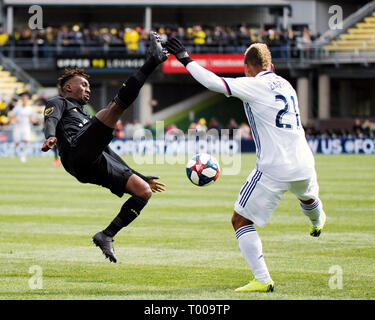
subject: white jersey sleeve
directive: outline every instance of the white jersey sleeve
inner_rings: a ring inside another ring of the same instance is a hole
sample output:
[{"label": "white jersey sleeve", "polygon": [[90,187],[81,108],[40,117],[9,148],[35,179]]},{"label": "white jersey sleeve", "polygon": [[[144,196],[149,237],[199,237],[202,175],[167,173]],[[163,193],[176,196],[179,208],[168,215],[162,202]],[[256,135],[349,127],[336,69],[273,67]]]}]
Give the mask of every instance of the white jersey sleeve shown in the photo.
[{"label": "white jersey sleeve", "polygon": [[225,83],[226,83],[227,87],[227,97],[231,96],[236,97],[244,101],[252,101],[256,99],[262,94],[262,89],[258,82],[256,78],[246,77],[240,77],[236,78],[222,78]]},{"label": "white jersey sleeve", "polygon": [[196,80],[208,89],[212,91],[224,94],[228,96],[227,84],[225,83],[224,79],[218,76],[214,73],[204,68],[194,61],[191,61],[186,67],[186,68],[193,77]]}]

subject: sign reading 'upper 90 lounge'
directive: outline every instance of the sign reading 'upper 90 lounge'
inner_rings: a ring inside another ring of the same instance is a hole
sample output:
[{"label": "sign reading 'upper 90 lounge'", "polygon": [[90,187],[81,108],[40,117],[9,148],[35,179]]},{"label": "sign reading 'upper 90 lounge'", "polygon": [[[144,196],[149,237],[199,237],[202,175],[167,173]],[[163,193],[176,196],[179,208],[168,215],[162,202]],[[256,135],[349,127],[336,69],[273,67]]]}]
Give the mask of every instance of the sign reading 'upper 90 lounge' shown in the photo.
[{"label": "sign reading 'upper 90 lounge'", "polygon": [[[191,58],[195,60],[199,64],[205,68],[213,72],[218,73],[244,73],[244,54],[190,54]],[[187,70],[185,68],[174,56],[170,55],[167,61],[162,64],[162,71],[165,73],[187,73]]]}]

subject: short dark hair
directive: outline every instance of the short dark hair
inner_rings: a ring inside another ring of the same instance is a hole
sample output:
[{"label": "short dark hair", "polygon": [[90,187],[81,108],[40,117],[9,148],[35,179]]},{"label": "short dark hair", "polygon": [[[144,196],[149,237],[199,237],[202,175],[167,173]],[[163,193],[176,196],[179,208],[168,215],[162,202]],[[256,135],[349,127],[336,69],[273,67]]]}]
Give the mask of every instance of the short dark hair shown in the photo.
[{"label": "short dark hair", "polygon": [[82,77],[86,79],[89,79],[90,77],[91,76],[85,73],[84,74],[84,69],[77,68],[73,69],[66,68],[65,71],[65,73],[58,78],[58,82],[57,85],[60,90],[63,90],[63,88],[66,82],[76,76]]}]

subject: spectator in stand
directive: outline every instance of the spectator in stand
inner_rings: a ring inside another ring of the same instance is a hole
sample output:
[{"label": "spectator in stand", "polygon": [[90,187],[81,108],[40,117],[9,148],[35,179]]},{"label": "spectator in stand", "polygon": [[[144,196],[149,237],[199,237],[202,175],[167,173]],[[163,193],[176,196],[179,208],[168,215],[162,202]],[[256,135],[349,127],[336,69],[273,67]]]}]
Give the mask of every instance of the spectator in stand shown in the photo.
[{"label": "spectator in stand", "polygon": [[200,118],[197,123],[196,128],[197,132],[205,132],[207,131],[207,127],[206,123],[207,123],[205,118]]},{"label": "spectator in stand", "polygon": [[191,131],[198,131],[196,130],[197,124],[196,122],[191,122],[188,129],[188,134],[190,130]]},{"label": "spectator in stand", "polygon": [[313,137],[315,138],[320,136],[321,134],[321,133],[316,127],[313,119],[308,119],[305,129],[305,133],[306,137]]},{"label": "spectator in stand", "polygon": [[0,49],[6,45],[8,41],[9,37],[7,32],[5,32],[3,27],[1,25],[0,28]]},{"label": "spectator in stand", "polygon": [[236,119],[230,119],[229,126],[228,124],[229,134],[229,138],[233,138],[234,136],[234,130],[238,129],[238,125],[236,121],[234,120]]},{"label": "spectator in stand", "polygon": [[362,132],[364,137],[373,137],[373,131],[371,129],[371,124],[370,120],[366,119],[366,121],[365,119],[362,125]]},{"label": "spectator in stand", "polygon": [[83,28],[82,33],[82,39],[85,46],[86,47],[88,47],[92,45],[95,41],[93,37],[94,31],[94,30],[92,31],[88,28]]},{"label": "spectator in stand", "polygon": [[219,135],[220,133],[220,129],[221,131],[222,127],[216,118],[211,118],[210,122],[209,120],[208,129],[211,130],[209,129],[214,129],[218,131]]},{"label": "spectator in stand", "polygon": [[185,35],[185,31],[183,27],[179,27],[177,28],[177,32],[175,36],[175,37],[180,40],[180,41],[184,43],[187,40]]},{"label": "spectator in stand", "polygon": [[222,27],[218,26],[216,26],[214,31],[213,34],[213,40],[218,47],[218,51],[221,52],[223,52],[226,44],[226,36]]},{"label": "spectator in stand", "polygon": [[204,45],[205,43],[206,33],[203,31],[201,26],[199,25],[195,25],[193,28],[193,42],[196,47],[195,48],[197,51],[198,53],[200,50],[200,46]]},{"label": "spectator in stand", "polygon": [[227,27],[225,28],[226,40],[227,43],[226,47],[226,51],[229,52],[234,52],[239,43],[237,37],[237,36],[233,29],[229,27]]},{"label": "spectator in stand", "polygon": [[250,42],[251,42],[250,38],[250,34],[248,29],[244,26],[240,26],[237,36],[238,42],[240,46],[240,51],[243,52],[247,49],[246,48],[250,46]]},{"label": "spectator in stand", "polygon": [[166,130],[165,134],[168,135],[176,136],[180,134],[181,132],[177,127],[175,124],[172,124],[168,126]]},{"label": "spectator in stand", "polygon": [[166,42],[168,38],[168,34],[167,36],[165,28],[161,27],[160,27],[158,31],[158,33],[162,42]]},{"label": "spectator in stand", "polygon": [[127,121],[126,123],[125,121],[124,130],[124,138],[128,139],[132,139],[133,137],[134,130],[134,126],[133,123]]},{"label": "spectator in stand", "polygon": [[124,129],[124,138],[131,139],[135,138],[133,137],[138,137],[143,136],[144,133],[144,129],[143,125],[138,122],[138,120],[134,119],[132,123],[129,122],[125,124]]},{"label": "spectator in stand", "polygon": [[124,37],[124,41],[126,45],[129,54],[130,53],[136,53],[136,52],[138,48],[139,35],[137,31],[133,29],[129,28],[126,28],[125,30]]},{"label": "spectator in stand", "polygon": [[83,41],[83,34],[81,30],[79,25],[74,25],[72,28],[71,36],[73,44],[76,46],[82,46],[84,44]]},{"label": "spectator in stand", "polygon": [[103,45],[103,49],[106,53],[109,52],[109,48],[111,43],[112,43],[112,37],[110,33],[108,28],[101,28],[99,31],[99,40],[102,45]]},{"label": "spectator in stand", "polygon": [[186,35],[185,33],[186,39],[187,40],[189,44],[193,45],[194,34],[193,33],[193,28],[189,27],[186,30]]},{"label": "spectator in stand", "polygon": [[65,46],[68,45],[69,41],[69,34],[68,27],[64,25],[63,24],[57,34],[57,44],[61,46]]},{"label": "spectator in stand", "polygon": [[250,139],[251,137],[251,129],[249,125],[245,123],[241,123],[240,127],[239,125],[240,138],[243,139]]},{"label": "spectator in stand", "polygon": [[304,55],[305,56],[309,53],[311,42],[312,42],[311,37],[311,33],[307,27],[304,27],[301,36],[297,38],[297,49],[299,49]]},{"label": "spectator in stand", "polygon": [[139,35],[138,48],[138,52],[141,54],[145,54],[147,50],[147,45],[148,39],[149,37],[146,29],[145,28],[137,27],[136,30],[137,31]]},{"label": "spectator in stand", "polygon": [[4,126],[8,124],[7,109],[7,105],[5,101],[0,98],[0,129]]},{"label": "spectator in stand", "polygon": [[17,52],[19,53],[15,56],[27,58],[31,58],[33,55],[32,51],[33,39],[31,30],[28,28],[24,28],[21,33],[19,38],[16,42],[17,46],[23,50]]},{"label": "spectator in stand", "polygon": [[283,30],[280,34],[280,57],[284,59],[286,59],[288,58],[288,54],[290,47],[289,43],[288,32],[287,30]]},{"label": "spectator in stand", "polygon": [[17,27],[15,27],[12,34],[8,36],[10,37],[8,38],[13,42],[11,43],[15,45],[20,38],[21,37],[21,33]]},{"label": "spectator in stand", "polygon": [[125,138],[124,137],[123,127],[124,129],[124,127],[121,120],[118,120],[116,124],[116,126],[113,131],[113,134],[114,138],[121,139]]},{"label": "spectator in stand", "polygon": [[147,121],[145,127],[144,125],[144,129],[148,131],[152,136],[154,139],[156,136],[156,131],[151,121]]},{"label": "spectator in stand", "polygon": [[361,137],[363,135],[361,122],[360,119],[355,119],[352,130],[352,133],[354,137]]},{"label": "spectator in stand", "polygon": [[263,42],[262,37],[261,39],[260,33],[256,32],[256,30],[252,28],[250,29],[249,30],[250,43]]},{"label": "spectator in stand", "polygon": [[55,37],[54,30],[51,26],[46,28],[41,30],[40,29],[37,35],[37,42],[40,49],[41,47],[40,56],[44,58],[49,58],[53,56],[52,51],[54,45],[54,41]]}]

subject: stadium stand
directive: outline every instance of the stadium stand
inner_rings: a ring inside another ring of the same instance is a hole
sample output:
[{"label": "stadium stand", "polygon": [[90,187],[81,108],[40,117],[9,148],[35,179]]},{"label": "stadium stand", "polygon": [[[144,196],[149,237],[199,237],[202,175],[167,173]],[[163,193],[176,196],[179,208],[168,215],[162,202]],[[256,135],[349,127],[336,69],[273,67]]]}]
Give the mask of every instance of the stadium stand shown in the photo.
[{"label": "stadium stand", "polygon": [[328,51],[375,51],[375,10],[371,14],[366,17],[360,22],[355,23],[352,27],[347,28],[346,32],[338,35],[337,39],[331,41],[329,45],[324,46],[324,49]]},{"label": "stadium stand", "polygon": [[[120,26],[103,25],[99,27],[95,25],[85,26],[77,24],[71,26],[63,25],[59,27],[47,26],[44,30],[33,31],[28,28],[16,28],[13,34],[3,40],[0,44],[4,55],[14,58],[30,57],[48,58],[63,54],[95,54],[100,53],[145,54],[147,45],[147,33],[145,29],[139,26]],[[228,26],[212,25],[196,25],[191,26],[165,25],[156,25],[152,28],[157,31],[165,41],[169,37],[177,37],[187,45],[190,52],[209,53],[218,53],[222,52],[235,53],[242,53],[246,47],[255,42],[265,42],[271,47],[281,47],[300,46],[304,43],[314,41],[316,37],[311,31],[305,28],[299,28],[284,30],[277,28],[265,28],[241,25]]]},{"label": "stadium stand", "polygon": [[[34,111],[42,118],[42,113],[44,108],[44,104],[43,104],[35,89],[30,86],[30,78],[21,77],[26,81],[22,80],[16,76],[13,72],[6,69],[3,64],[0,64],[0,127],[7,126],[10,122],[8,116],[8,112],[11,111],[12,107],[20,101],[20,95],[24,93],[28,93],[31,99],[31,105]],[[4,61],[4,57],[0,57],[0,61]]]}]

